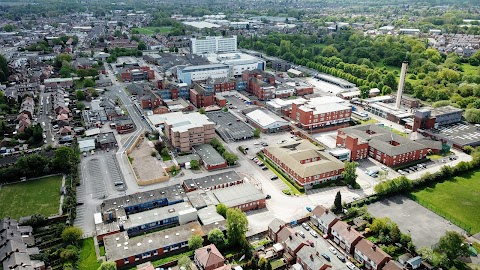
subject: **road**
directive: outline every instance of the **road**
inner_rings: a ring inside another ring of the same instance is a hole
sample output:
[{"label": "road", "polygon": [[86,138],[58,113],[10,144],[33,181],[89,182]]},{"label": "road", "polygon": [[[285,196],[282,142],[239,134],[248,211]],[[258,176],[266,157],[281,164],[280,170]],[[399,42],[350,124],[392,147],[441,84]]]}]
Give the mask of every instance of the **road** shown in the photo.
[{"label": "road", "polygon": [[51,101],[51,93],[47,93],[43,91],[41,91],[39,99],[39,103],[37,115],[37,122],[41,124],[43,129],[44,141],[47,144],[52,144],[55,140],[55,133],[52,129],[51,121],[55,115]]}]

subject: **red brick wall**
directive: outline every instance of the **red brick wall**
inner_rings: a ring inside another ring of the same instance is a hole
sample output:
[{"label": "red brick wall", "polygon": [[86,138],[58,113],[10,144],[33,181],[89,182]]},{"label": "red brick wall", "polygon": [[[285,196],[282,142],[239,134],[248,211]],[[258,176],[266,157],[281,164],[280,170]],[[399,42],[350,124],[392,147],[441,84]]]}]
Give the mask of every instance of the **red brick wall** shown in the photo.
[{"label": "red brick wall", "polygon": [[239,205],[234,207],[234,208],[238,208],[245,212],[246,211],[261,209],[266,207],[266,199],[262,199],[257,201],[247,203],[243,205]]},{"label": "red brick wall", "polygon": [[297,89],[296,87],[296,94],[297,96],[301,96],[311,94],[313,94],[314,90],[313,87],[306,87],[302,88],[298,87]]},{"label": "red brick wall", "polygon": [[206,165],[204,162],[204,165],[207,170],[211,170],[220,169],[228,167],[228,166],[226,162],[225,163],[212,166]]},{"label": "red brick wall", "polygon": [[121,76],[121,80],[124,81],[129,81],[131,80],[130,73],[126,72],[124,73],[122,73]]},{"label": "red brick wall", "polygon": [[168,113],[168,108],[166,107],[160,106],[162,107],[158,107],[153,110],[153,113],[156,114],[163,114]]}]

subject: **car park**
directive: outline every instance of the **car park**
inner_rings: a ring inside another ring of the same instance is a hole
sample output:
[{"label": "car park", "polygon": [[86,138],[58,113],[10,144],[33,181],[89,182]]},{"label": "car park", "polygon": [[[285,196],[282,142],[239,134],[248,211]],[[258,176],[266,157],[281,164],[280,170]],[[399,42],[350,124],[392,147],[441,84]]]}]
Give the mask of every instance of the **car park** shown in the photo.
[{"label": "car park", "polygon": [[333,254],[336,255],[337,254],[337,250],[333,247],[329,247],[329,251]]},{"label": "car park", "polygon": [[307,223],[302,223],[302,227],[306,230],[309,231],[310,229],[310,228]]}]

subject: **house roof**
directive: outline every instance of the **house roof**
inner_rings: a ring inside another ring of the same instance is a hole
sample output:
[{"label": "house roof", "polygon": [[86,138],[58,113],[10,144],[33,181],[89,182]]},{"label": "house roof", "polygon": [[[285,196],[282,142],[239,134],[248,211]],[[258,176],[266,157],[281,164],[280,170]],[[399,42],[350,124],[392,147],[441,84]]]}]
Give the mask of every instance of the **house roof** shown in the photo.
[{"label": "house roof", "polygon": [[280,230],[281,227],[285,225],[285,222],[277,218],[275,218],[269,223],[268,228],[271,230],[276,233]]},{"label": "house roof", "polygon": [[296,254],[299,259],[309,267],[309,269],[316,270],[331,268],[331,266],[327,260],[320,256],[315,255],[317,254],[317,253],[315,249],[309,246],[304,246]]},{"label": "house roof", "polygon": [[374,244],[368,240],[364,239],[362,239],[355,245],[355,249],[359,251],[367,257],[377,265],[381,264],[384,260],[386,260],[390,259],[390,256],[386,253],[379,247]]},{"label": "house roof", "polygon": [[[321,149],[311,143],[307,140],[302,140],[295,142],[289,143],[277,146],[271,146],[264,148],[270,153],[291,169],[298,175],[303,178],[342,169],[344,168],[344,164],[326,152],[320,151]],[[321,159],[316,161],[302,164],[301,161],[312,157],[318,157]]]},{"label": "house roof", "polygon": [[328,209],[324,207],[319,205],[312,210],[312,214],[314,214],[319,219],[323,221],[330,226],[333,226],[334,223],[339,220],[337,216],[334,214]]},{"label": "house roof", "polygon": [[381,269],[384,270],[402,270],[403,268],[400,264],[393,260],[391,260]]},{"label": "house roof", "polygon": [[287,226],[284,226],[277,235],[278,237],[278,242],[285,242],[290,236],[295,237],[294,234],[295,233],[293,229]]},{"label": "house roof", "polygon": [[219,252],[217,248],[214,244],[211,244],[195,250],[195,256],[200,264],[204,267],[202,268],[207,268],[212,265],[216,265],[225,261],[223,255]]},{"label": "house roof", "polygon": [[342,221],[338,221],[332,226],[332,230],[336,231],[337,233],[350,243],[352,243],[356,240],[363,237],[362,236],[362,235],[346,223]]}]

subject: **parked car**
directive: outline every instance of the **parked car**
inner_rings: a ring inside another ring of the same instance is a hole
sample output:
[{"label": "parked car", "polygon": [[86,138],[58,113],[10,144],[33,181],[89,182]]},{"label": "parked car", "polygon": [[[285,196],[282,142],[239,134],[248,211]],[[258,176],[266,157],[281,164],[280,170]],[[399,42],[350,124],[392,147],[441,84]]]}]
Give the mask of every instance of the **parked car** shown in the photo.
[{"label": "parked car", "polygon": [[328,261],[330,261],[330,258],[327,254],[323,253],[320,255],[323,257]]},{"label": "parked car", "polygon": [[309,245],[313,247],[314,246],[314,242],[311,240],[310,239],[306,240],[306,241]]},{"label": "parked car", "polygon": [[303,238],[305,238],[305,234],[301,231],[298,231],[295,233]]},{"label": "parked car", "polygon": [[345,262],[346,260],[346,259],[342,254],[338,253],[337,256],[337,257],[340,261]]},{"label": "parked car", "polygon": [[381,169],[385,171],[389,170],[388,169],[388,167],[386,166],[382,166]]},{"label": "parked car", "polygon": [[272,180],[278,179],[278,176],[276,175],[274,175],[269,178]]},{"label": "parked car", "polygon": [[264,198],[269,199],[271,198],[271,195],[265,195],[267,196]]},{"label": "parked car", "polygon": [[260,169],[264,170],[268,170],[268,167],[264,166]]},{"label": "parked car", "polygon": [[402,175],[405,175],[405,172],[402,170],[398,170],[397,172]]},{"label": "parked car", "polygon": [[333,247],[329,247],[329,251],[333,254],[336,255],[337,254],[337,250]]},{"label": "parked car", "polygon": [[310,233],[313,237],[317,238],[318,236],[318,235],[315,231],[311,230],[313,231],[310,231]]},{"label": "parked car", "polygon": [[302,223],[302,227],[306,230],[309,231],[310,229],[310,228],[307,223]]}]

